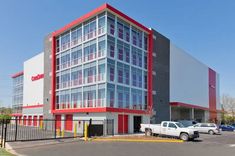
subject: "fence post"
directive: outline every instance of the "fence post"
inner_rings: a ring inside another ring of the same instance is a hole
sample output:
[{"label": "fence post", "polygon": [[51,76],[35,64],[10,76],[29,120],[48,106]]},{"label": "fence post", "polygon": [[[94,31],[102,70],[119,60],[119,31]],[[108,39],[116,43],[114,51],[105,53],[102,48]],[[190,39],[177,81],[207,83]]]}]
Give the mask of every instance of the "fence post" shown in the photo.
[{"label": "fence post", "polygon": [[56,140],[57,132],[57,126],[56,119],[54,119],[54,137]]},{"label": "fence post", "polygon": [[114,119],[112,119],[112,135],[114,135]]},{"label": "fence post", "polygon": [[90,127],[92,126],[92,119],[90,117],[88,128],[88,137],[92,137],[91,136],[90,128],[91,129]]},{"label": "fence post", "polygon": [[7,138],[7,120],[4,120],[5,124],[5,128],[4,137],[4,149],[5,147],[5,146]]},{"label": "fence post", "polygon": [[17,118],[15,118],[15,123],[16,121],[15,128],[15,142],[17,140],[17,136],[18,126]]},{"label": "fence post", "polygon": [[1,138],[1,147],[3,147],[3,142],[4,136],[3,138],[4,132],[4,120],[2,120],[4,119],[0,120],[2,125]]}]

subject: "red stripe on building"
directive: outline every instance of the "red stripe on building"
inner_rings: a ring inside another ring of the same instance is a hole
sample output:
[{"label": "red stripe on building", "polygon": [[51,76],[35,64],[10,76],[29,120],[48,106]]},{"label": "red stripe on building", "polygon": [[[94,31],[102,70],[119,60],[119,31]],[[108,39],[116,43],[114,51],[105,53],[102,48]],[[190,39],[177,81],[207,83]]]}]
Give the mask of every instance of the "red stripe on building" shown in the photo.
[{"label": "red stripe on building", "polygon": [[209,108],[210,116],[210,120],[216,121],[217,119],[216,101],[216,72],[213,70],[209,68],[209,72],[208,70],[209,74]]},{"label": "red stripe on building", "polygon": [[38,104],[40,105],[33,105],[27,106],[23,106],[23,109],[36,108],[44,107],[43,106],[43,104]]},{"label": "red stripe on building", "polygon": [[123,13],[106,3],[90,12],[84,15],[77,19],[66,25],[60,29],[55,31],[54,33],[53,31],[53,36],[57,36],[66,31],[81,23],[95,15],[105,10],[106,9],[108,9],[113,12],[117,14],[123,18],[127,20],[145,31],[150,33],[150,30],[146,27],[133,19]]},{"label": "red stripe on building", "polygon": [[22,116],[22,114],[20,113],[15,113],[11,114],[11,116]]},{"label": "red stripe on building", "polygon": [[183,103],[179,102],[171,102],[170,105],[173,106],[178,106],[190,108],[198,109],[205,110],[209,110],[209,108],[204,107],[196,105]]},{"label": "red stripe on building", "polygon": [[11,76],[13,78],[15,78],[24,74],[24,72],[22,71],[17,73],[16,73]]},{"label": "red stripe on building", "polygon": [[71,113],[76,113],[80,112],[87,113],[100,112],[98,113],[103,112],[118,112],[127,113],[142,114],[147,114],[150,112],[142,110],[127,109],[119,108],[104,107],[102,108],[84,108],[68,109],[54,110],[51,112],[56,114]]}]

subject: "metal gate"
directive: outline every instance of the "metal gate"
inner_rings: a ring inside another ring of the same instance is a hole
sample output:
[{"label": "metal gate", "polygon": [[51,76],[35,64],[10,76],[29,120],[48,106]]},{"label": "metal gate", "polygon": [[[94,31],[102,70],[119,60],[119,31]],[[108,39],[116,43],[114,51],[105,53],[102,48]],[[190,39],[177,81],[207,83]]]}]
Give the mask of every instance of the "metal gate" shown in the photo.
[{"label": "metal gate", "polygon": [[[5,147],[5,143],[7,142],[22,141],[31,141],[42,140],[55,139],[72,138],[83,137],[84,133],[85,123],[87,123],[89,128],[88,134],[89,136],[108,135],[113,135],[114,133],[114,121],[112,120],[74,120],[72,119],[68,121],[69,120],[53,119],[26,119],[25,118],[18,120],[20,119],[1,120],[0,123],[0,129],[1,147]],[[65,122],[70,122],[68,123]]]}]

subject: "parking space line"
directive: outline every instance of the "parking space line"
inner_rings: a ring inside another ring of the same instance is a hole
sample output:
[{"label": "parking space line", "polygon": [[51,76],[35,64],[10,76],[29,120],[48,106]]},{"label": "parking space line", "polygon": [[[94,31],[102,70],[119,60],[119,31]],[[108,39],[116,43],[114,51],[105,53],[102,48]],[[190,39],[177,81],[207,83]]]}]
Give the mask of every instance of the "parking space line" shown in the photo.
[{"label": "parking space line", "polygon": [[97,139],[92,139],[92,141],[106,141],[121,142],[150,142],[155,143],[153,142],[158,143],[181,143],[185,142],[181,140],[176,140],[170,139],[166,140],[162,139],[158,140],[149,140],[145,139],[147,140],[139,139],[119,139],[103,138],[95,138]]}]

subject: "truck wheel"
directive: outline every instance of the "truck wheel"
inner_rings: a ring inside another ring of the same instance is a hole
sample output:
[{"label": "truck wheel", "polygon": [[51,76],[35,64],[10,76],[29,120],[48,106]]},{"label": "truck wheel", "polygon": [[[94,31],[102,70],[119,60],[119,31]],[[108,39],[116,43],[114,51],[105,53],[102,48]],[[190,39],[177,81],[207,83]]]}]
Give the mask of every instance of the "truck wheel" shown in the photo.
[{"label": "truck wheel", "polygon": [[181,133],[180,135],[180,139],[184,141],[188,141],[189,139],[189,135],[186,133]]},{"label": "truck wheel", "polygon": [[145,131],[145,135],[148,136],[152,136],[152,130],[150,129],[146,129]]},{"label": "truck wheel", "polygon": [[214,132],[213,130],[209,130],[208,132],[211,136],[212,134],[213,136]]}]

